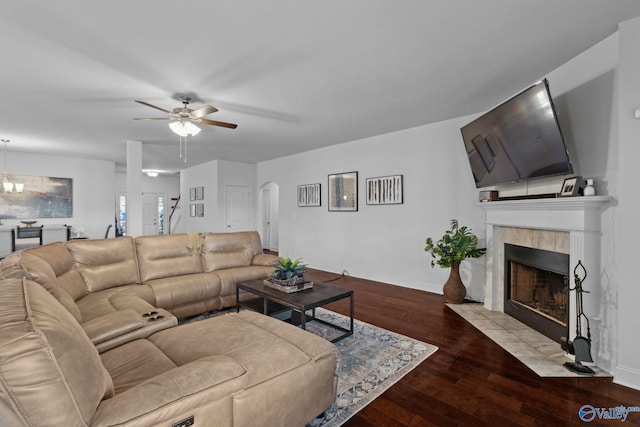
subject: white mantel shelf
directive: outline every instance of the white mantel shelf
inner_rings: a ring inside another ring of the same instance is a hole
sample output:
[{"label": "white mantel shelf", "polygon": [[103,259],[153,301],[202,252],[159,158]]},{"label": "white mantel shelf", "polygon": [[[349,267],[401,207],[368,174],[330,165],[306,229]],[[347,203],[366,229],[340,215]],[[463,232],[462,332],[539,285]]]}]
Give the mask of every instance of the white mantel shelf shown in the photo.
[{"label": "white mantel shelf", "polygon": [[478,205],[486,210],[486,224],[495,225],[568,231],[578,230],[583,231],[596,231],[600,229],[600,212],[614,200],[609,196],[581,196],[575,197],[511,200],[478,203]]},{"label": "white mantel shelf", "polygon": [[565,197],[551,198],[531,199],[509,200],[479,203],[477,204],[481,207],[488,210],[497,209],[513,209],[540,210],[571,210],[598,209],[606,205],[612,201],[611,196],[581,196],[579,197]]}]

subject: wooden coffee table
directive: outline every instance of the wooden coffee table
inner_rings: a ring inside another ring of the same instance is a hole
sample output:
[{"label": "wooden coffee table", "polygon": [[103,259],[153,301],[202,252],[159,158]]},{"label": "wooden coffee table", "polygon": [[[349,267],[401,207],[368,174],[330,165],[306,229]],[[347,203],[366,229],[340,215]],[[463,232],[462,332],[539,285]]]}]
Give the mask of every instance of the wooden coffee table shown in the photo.
[{"label": "wooden coffee table", "polygon": [[[243,307],[260,312],[266,315],[274,316],[291,311],[291,319],[286,319],[306,330],[307,321],[315,320],[345,333],[331,340],[332,343],[353,334],[354,320],[354,296],[353,291],[326,283],[314,283],[313,288],[293,293],[287,293],[265,286],[262,279],[237,282],[236,289],[237,312]],[[347,297],[350,298],[350,328],[347,329],[315,317],[315,309],[327,304]],[[257,296],[240,302],[240,289]]]}]

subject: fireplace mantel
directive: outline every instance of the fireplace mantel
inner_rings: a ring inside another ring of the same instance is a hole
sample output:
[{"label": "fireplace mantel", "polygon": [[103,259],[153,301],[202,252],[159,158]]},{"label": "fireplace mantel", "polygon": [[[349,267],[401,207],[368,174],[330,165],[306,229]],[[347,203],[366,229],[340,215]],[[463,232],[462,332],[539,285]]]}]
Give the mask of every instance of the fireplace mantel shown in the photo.
[{"label": "fireplace mantel", "polygon": [[486,225],[494,225],[564,231],[598,231],[600,227],[600,211],[610,203],[612,199],[608,196],[584,196],[582,197],[573,197],[537,199],[514,200],[479,203],[479,206],[486,210]]},{"label": "fireplace mantel", "polygon": [[[569,238],[570,272],[581,260],[590,273],[590,286],[600,286],[594,282],[600,275],[600,227],[602,210],[612,202],[612,198],[607,196],[576,197],[537,199],[510,200],[481,203],[477,204],[486,210],[486,240],[487,244],[486,263],[486,276],[484,298],[484,304],[487,309],[495,311],[504,311],[503,261],[501,257],[504,243],[502,234],[506,227],[551,231],[568,232]],[[591,318],[598,315],[600,297],[597,291],[584,298],[585,314]],[[575,333],[575,303],[570,300],[570,335]],[[575,285],[571,279],[571,286]]]}]

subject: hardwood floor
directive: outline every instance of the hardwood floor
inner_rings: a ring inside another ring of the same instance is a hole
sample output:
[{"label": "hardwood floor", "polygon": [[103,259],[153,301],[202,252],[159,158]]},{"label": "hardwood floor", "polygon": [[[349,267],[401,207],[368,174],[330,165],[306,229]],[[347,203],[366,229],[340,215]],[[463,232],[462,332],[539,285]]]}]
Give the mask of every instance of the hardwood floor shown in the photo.
[{"label": "hardwood floor", "polygon": [[[621,406],[640,406],[640,391],[613,384],[611,379],[593,378],[541,378],[447,307],[442,296],[422,291],[309,269],[308,278],[315,281],[328,281],[355,291],[355,318],[439,346],[438,351],[347,422],[344,426],[406,426],[410,427],[423,426],[610,426],[619,424],[621,420],[601,420],[597,417],[588,424],[579,418],[578,411],[584,404],[606,409]],[[325,307],[343,314],[348,314],[348,300],[342,300]],[[640,425],[640,413],[629,413],[624,426]]]}]

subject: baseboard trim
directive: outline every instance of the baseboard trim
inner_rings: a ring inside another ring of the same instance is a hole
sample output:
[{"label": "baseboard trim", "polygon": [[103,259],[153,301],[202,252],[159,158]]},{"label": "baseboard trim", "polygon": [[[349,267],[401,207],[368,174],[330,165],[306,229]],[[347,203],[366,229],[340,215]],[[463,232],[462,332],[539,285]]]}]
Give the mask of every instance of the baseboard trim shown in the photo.
[{"label": "baseboard trim", "polygon": [[622,366],[618,366],[615,371],[613,382],[617,384],[632,388],[640,391],[640,370],[632,368]]}]

